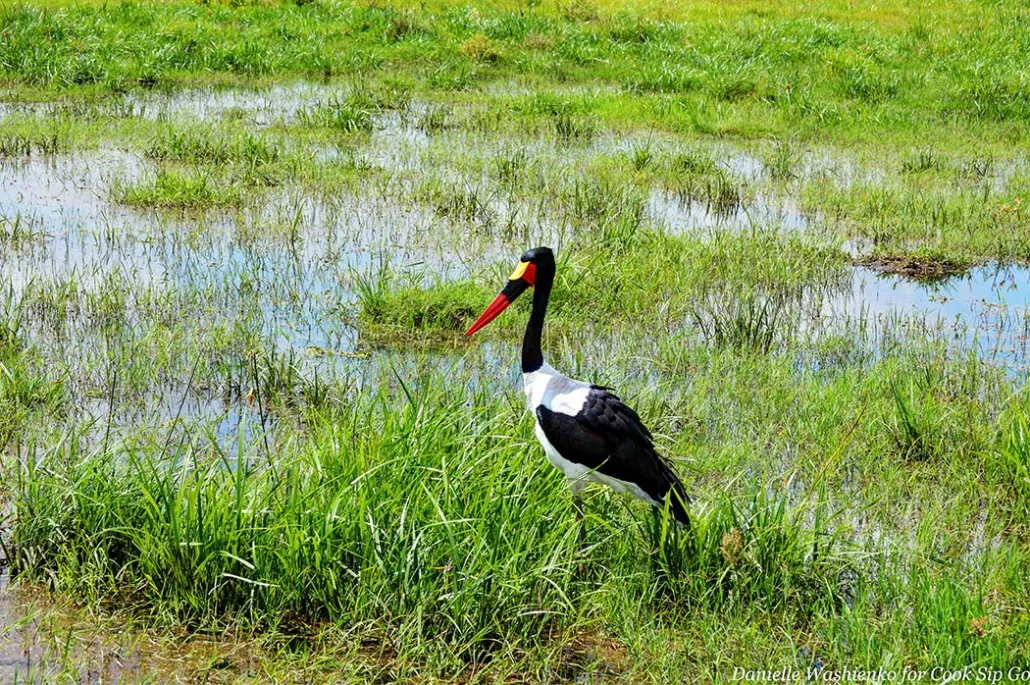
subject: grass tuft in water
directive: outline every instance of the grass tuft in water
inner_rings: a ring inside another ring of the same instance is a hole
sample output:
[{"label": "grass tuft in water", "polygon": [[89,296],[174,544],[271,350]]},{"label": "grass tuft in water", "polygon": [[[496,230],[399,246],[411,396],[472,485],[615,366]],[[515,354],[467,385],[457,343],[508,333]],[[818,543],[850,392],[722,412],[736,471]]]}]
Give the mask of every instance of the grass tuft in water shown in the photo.
[{"label": "grass tuft in water", "polygon": [[940,171],[944,165],[944,160],[940,154],[931,149],[924,149],[919,151],[913,156],[902,161],[901,172],[908,174],[916,174]]},{"label": "grass tuft in water", "polygon": [[560,112],[555,114],[553,119],[556,137],[563,143],[580,142],[586,142],[592,139],[596,134],[596,126],[590,121],[566,112]]},{"label": "grass tuft in water", "polygon": [[280,160],[282,153],[278,146],[261,135],[248,132],[230,136],[203,129],[189,129],[185,130],[169,129],[167,133],[154,139],[144,150],[144,155],[160,161],[172,161],[191,164],[237,164],[252,168],[268,165]]},{"label": "grass tuft in water", "polygon": [[355,87],[342,96],[334,96],[325,102],[303,110],[298,115],[301,122],[309,126],[327,128],[346,133],[367,133],[373,130],[375,113],[380,109],[380,102],[368,91],[362,87]]},{"label": "grass tuft in water", "polygon": [[16,213],[13,217],[0,216],[0,244],[14,252],[24,248],[42,243],[47,236],[45,223],[37,217],[20,213]]},{"label": "grass tuft in water", "polygon": [[775,295],[759,295],[752,290],[748,290],[737,298],[724,292],[710,292],[690,305],[692,320],[707,344],[717,348],[730,348],[766,354],[771,351],[778,338],[786,333],[786,303],[782,297]]},{"label": "grass tuft in water", "polygon": [[718,169],[716,162],[709,151],[695,147],[677,151],[670,156],[668,163],[669,169],[672,174],[682,174],[702,176],[713,175]]},{"label": "grass tuft in water", "polygon": [[899,381],[891,385],[891,391],[897,411],[887,424],[889,433],[901,457],[907,461],[920,462],[932,460],[943,454],[948,437],[950,412],[932,397],[917,390],[918,385],[912,382],[905,384]]},{"label": "grass tuft in water", "polygon": [[53,156],[65,151],[68,145],[62,132],[54,130],[29,134],[13,132],[0,132],[0,159],[7,158],[28,157],[34,154]]},{"label": "grass tuft in water", "polygon": [[358,277],[355,286],[359,308],[358,325],[362,335],[371,339],[407,339],[429,335],[433,336],[454,337],[462,333],[475,319],[492,297],[486,287],[478,282],[464,280],[440,282],[426,287],[414,283],[407,286],[396,284],[387,272],[381,271],[373,275]]},{"label": "grass tuft in water", "polygon": [[118,200],[126,204],[139,207],[165,209],[203,209],[228,206],[239,202],[241,198],[234,190],[217,184],[210,173],[200,170],[190,170],[184,171],[163,169],[158,171],[152,180],[117,188],[115,192]]},{"label": "grass tuft in water", "polygon": [[797,169],[802,159],[801,153],[792,143],[781,141],[776,143],[764,164],[765,172],[775,181],[787,181],[796,178],[798,174]]}]

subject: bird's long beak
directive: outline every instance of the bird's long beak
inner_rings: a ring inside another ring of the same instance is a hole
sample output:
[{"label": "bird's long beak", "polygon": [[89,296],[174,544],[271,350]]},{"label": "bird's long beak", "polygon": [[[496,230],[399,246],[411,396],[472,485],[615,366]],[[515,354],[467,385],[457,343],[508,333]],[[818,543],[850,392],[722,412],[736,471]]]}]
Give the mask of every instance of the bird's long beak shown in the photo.
[{"label": "bird's long beak", "polygon": [[521,262],[514,272],[510,277],[505,287],[469,328],[465,333],[465,336],[471,336],[483,328],[492,321],[524,292],[534,284],[536,268],[535,264],[525,262]]}]

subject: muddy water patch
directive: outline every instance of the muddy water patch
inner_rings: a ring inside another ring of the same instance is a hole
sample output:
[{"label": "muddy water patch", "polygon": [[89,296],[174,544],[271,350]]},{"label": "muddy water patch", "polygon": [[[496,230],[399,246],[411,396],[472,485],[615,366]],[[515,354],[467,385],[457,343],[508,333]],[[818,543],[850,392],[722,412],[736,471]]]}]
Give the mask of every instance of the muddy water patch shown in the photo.
[{"label": "muddy water patch", "polygon": [[62,679],[80,683],[96,684],[135,681],[145,677],[149,669],[144,668],[137,645],[127,644],[123,635],[78,629],[42,594],[12,586],[8,571],[4,570],[0,575],[0,680],[6,683],[39,683]]},{"label": "muddy water patch", "polygon": [[735,197],[731,200],[721,201],[717,198],[709,200],[694,199],[672,191],[654,189],[648,197],[646,212],[650,220],[672,232],[679,233],[688,233],[707,230],[722,229],[741,231],[758,227],[775,227],[785,232],[804,232],[813,228],[814,218],[794,208],[761,198],[753,200]]},{"label": "muddy water patch", "polygon": [[0,162],[0,215],[11,217],[18,215],[34,216],[56,227],[78,222],[96,212],[99,207],[108,205],[106,191],[114,180],[137,179],[142,176],[146,166],[139,155],[111,148],[107,148],[84,154],[10,160]]},{"label": "muddy water patch", "polygon": [[823,294],[812,299],[809,322],[812,329],[864,331],[876,338],[913,325],[928,334],[938,334],[956,348],[976,351],[981,357],[999,364],[1014,373],[1026,371],[1030,362],[1028,343],[1030,333],[1030,266],[982,266],[970,269],[968,273],[933,283],[921,282],[895,274],[886,274],[869,267],[855,267],[849,282],[836,294]]},{"label": "muddy water patch", "polygon": [[228,633],[219,635],[158,633],[138,626],[117,616],[87,611],[72,605],[63,598],[33,587],[13,582],[6,568],[0,574],[0,683],[75,683],[83,685],[105,685],[109,683],[235,681],[255,678],[270,671],[268,664],[280,656],[274,644],[270,650],[248,637]]},{"label": "muddy water patch", "polygon": [[293,121],[301,110],[321,101],[328,100],[348,91],[346,87],[298,81],[292,83],[254,89],[228,88],[195,88],[179,90],[168,93],[152,91],[128,95],[124,98],[147,118],[170,120],[181,119],[222,120],[239,120],[255,126],[268,126],[274,123]]},{"label": "muddy water patch", "polygon": [[[132,270],[145,280],[153,280],[161,274],[161,267],[149,259],[143,244],[112,230],[113,226],[140,223],[135,213],[107,202],[106,189],[115,178],[136,178],[142,173],[143,164],[137,156],[117,150],[105,149],[88,155],[41,158],[0,164],[0,214],[6,225],[29,224],[36,235],[27,245],[0,244],[0,270],[7,285],[20,292],[28,282],[48,274],[71,273],[91,279],[109,272],[111,268],[118,266]],[[119,242],[118,249],[112,249],[112,242]]]}]

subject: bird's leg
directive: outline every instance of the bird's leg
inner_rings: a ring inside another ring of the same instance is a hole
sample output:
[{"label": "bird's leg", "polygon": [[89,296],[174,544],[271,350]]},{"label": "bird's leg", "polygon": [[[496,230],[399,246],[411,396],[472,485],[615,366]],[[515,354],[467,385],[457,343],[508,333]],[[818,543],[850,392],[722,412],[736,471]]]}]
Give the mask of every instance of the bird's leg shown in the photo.
[{"label": "bird's leg", "polygon": [[583,479],[579,479],[570,481],[570,487],[572,492],[573,504],[576,514],[578,530],[579,546],[581,553],[585,552],[587,547],[585,526],[584,519],[583,502],[580,494],[586,484]]}]

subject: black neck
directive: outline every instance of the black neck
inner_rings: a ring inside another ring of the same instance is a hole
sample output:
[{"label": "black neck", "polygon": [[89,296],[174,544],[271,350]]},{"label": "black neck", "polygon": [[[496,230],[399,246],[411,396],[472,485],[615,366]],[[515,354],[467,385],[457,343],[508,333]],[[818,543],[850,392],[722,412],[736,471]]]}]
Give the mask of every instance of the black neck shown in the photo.
[{"label": "black neck", "polygon": [[538,265],[531,313],[526,329],[523,342],[521,363],[523,373],[530,373],[539,369],[543,363],[541,342],[544,320],[553,283],[554,271],[553,265],[549,268],[545,265]]}]

